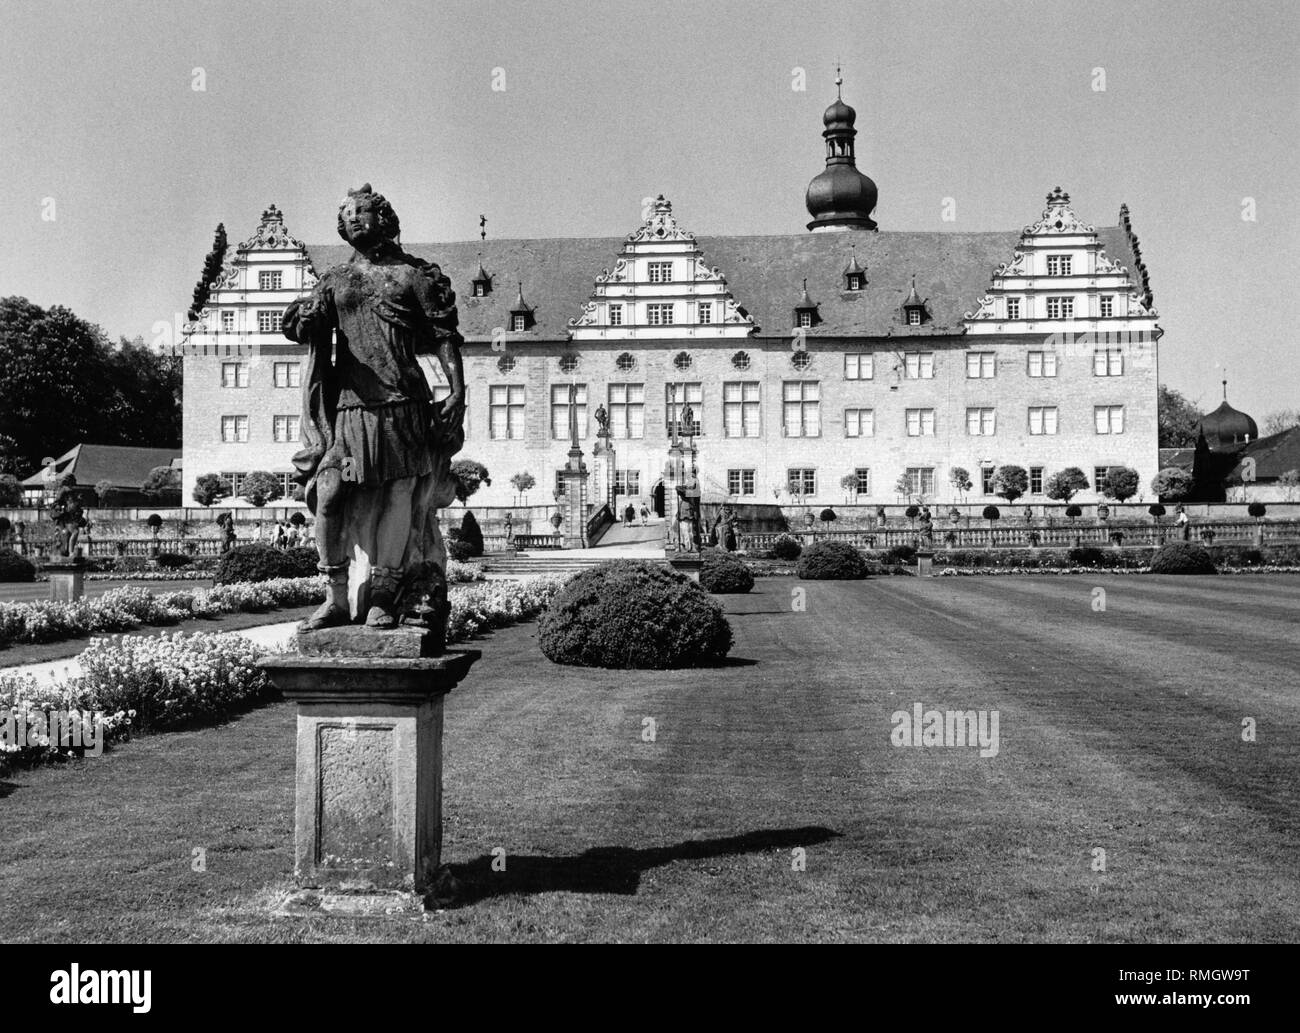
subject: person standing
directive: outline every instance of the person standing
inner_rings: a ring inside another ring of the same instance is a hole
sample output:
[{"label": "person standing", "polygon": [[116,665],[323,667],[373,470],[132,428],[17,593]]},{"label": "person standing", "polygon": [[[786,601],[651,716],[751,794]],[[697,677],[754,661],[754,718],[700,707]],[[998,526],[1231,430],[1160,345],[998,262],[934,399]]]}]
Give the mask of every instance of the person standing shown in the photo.
[{"label": "person standing", "polygon": [[1190,541],[1190,520],[1183,506],[1179,505],[1177,511],[1176,524],[1180,529],[1183,541]]},{"label": "person standing", "polygon": [[641,504],[640,511],[641,526],[646,526],[648,521],[649,513],[648,506],[644,503]]}]

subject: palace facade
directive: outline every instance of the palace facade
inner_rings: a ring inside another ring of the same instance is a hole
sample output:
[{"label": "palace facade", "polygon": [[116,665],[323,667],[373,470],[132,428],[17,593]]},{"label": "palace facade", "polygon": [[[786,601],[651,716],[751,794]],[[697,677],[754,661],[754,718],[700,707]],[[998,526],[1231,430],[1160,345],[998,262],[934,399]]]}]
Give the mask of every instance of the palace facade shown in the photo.
[{"label": "palace facade", "polygon": [[[464,457],[482,461],[493,477],[475,502],[509,506],[519,501],[511,476],[525,472],[535,479],[529,502],[550,502],[571,445],[570,398],[574,399],[578,437],[589,458],[597,439],[596,409],[605,407],[613,450],[610,500],[662,503],[662,474],[673,432],[694,438],[705,496],[746,502],[897,503],[919,495],[933,502],[957,501],[953,468],[967,469],[974,487],[961,500],[992,503],[995,467],[1015,463],[1030,472],[1029,502],[1042,502],[1045,480],[1068,465],[1082,468],[1094,486],[1078,500],[1096,500],[1096,480],[1113,464],[1137,469],[1145,494],[1157,469],[1157,318],[1147,275],[1125,207],[1112,227],[1082,223],[1061,188],[1052,190],[1038,219],[1018,231],[974,233],[876,230],[876,186],[854,163],[855,112],[838,97],[824,115],[827,166],[808,186],[809,232],[800,235],[699,237],[680,226],[669,199],[654,198],[627,237],[495,240],[403,245],[412,254],[440,265],[458,292],[468,404]],[[315,284],[317,272],[348,259],[347,245],[305,245],[288,234],[282,213],[271,206],[250,238],[229,252],[200,319],[189,327],[184,370],[184,493],[187,500],[199,475],[217,473],[238,481],[252,470],[268,470],[289,480],[298,440],[304,349],[279,333],[283,308]],[[449,390],[435,360],[425,360],[437,397]]]}]

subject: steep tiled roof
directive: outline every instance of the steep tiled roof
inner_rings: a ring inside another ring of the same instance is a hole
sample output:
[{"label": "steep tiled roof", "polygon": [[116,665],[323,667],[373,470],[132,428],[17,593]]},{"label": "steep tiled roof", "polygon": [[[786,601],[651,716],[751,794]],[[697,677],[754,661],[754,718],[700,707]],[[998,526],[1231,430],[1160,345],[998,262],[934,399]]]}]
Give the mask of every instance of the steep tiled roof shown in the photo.
[{"label": "steep tiled roof", "polygon": [[[1300,427],[1292,427],[1285,431],[1238,446],[1237,454],[1243,458],[1250,456],[1256,460],[1256,479],[1262,481],[1274,480],[1287,471],[1300,469]],[[1239,464],[1232,472],[1240,474]]]},{"label": "steep tiled roof", "polygon": [[[180,453],[180,449],[170,449],[82,444],[74,447],[57,459],[56,470],[58,474],[72,473],[78,486],[92,487],[105,479],[118,488],[140,488],[151,470],[159,466],[171,466]],[[28,487],[42,487],[44,483],[43,471],[39,470],[21,483]]]},{"label": "steep tiled roof", "polygon": [[[964,314],[976,310],[998,264],[1009,262],[1022,234],[1018,231],[967,233],[938,232],[814,233],[765,236],[697,237],[706,264],[721,270],[736,301],[753,316],[763,335],[788,335],[804,277],[821,319],[809,336],[926,336],[961,333]],[[595,277],[622,253],[623,237],[495,240],[403,245],[412,255],[440,264],[457,292],[462,332],[468,340],[488,340],[494,327],[507,327],[520,280],[525,298],[535,308],[535,325],[521,339],[562,340],[592,294]],[[1125,229],[1116,226],[1097,229],[1107,256],[1128,268],[1135,284],[1140,281]],[[931,318],[919,327],[906,327],[899,312],[914,273]],[[306,245],[313,265],[319,273],[351,257],[348,245]],[[843,273],[851,254],[866,268],[866,287],[861,292],[845,292]],[[483,266],[493,277],[493,292],[485,298],[470,298],[470,281],[477,275],[481,252]]]}]

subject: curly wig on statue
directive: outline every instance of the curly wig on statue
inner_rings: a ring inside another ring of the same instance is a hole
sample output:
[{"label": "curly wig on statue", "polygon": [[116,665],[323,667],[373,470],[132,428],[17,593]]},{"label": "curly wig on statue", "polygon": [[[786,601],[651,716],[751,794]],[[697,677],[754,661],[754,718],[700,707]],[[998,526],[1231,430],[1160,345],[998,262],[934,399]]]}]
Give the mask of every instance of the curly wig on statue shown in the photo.
[{"label": "curly wig on statue", "polygon": [[395,241],[399,238],[400,228],[398,217],[390,203],[381,194],[375,193],[369,183],[364,183],[360,189],[349,189],[347,196],[339,208],[337,222],[337,231],[344,240],[348,239],[344,222],[343,212],[349,202],[354,203],[359,210],[369,210],[376,213],[381,231],[386,239]]}]

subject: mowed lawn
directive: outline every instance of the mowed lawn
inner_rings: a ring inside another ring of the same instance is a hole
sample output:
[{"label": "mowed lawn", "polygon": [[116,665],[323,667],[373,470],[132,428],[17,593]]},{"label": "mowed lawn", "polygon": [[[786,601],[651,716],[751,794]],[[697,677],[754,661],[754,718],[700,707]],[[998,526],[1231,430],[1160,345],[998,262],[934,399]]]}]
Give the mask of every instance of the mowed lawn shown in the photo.
[{"label": "mowed lawn", "polygon": [[[753,594],[724,600],[737,637],[731,665],[718,669],[661,673],[560,669],[540,657],[533,624],[500,631],[480,642],[485,657],[447,703],[444,854],[465,888],[461,906],[413,919],[271,918],[292,866],[293,708],[269,706],[219,728],[145,738],[81,764],[12,773],[0,785],[0,940],[474,941],[479,940],[1298,941],[1300,930],[1300,577],[1175,578],[1098,576],[881,579],[852,583],[761,581]],[[977,748],[891,746],[891,714],[921,702],[926,708],[998,711],[999,754],[982,759]],[[1242,719],[1254,719],[1256,742],[1242,742]],[[806,610],[791,608],[795,588],[807,588]],[[505,872],[490,869],[494,848],[505,850]],[[193,871],[194,849],[205,850],[205,871]],[[1105,612],[1093,609],[1096,587],[1105,589]]]}]

